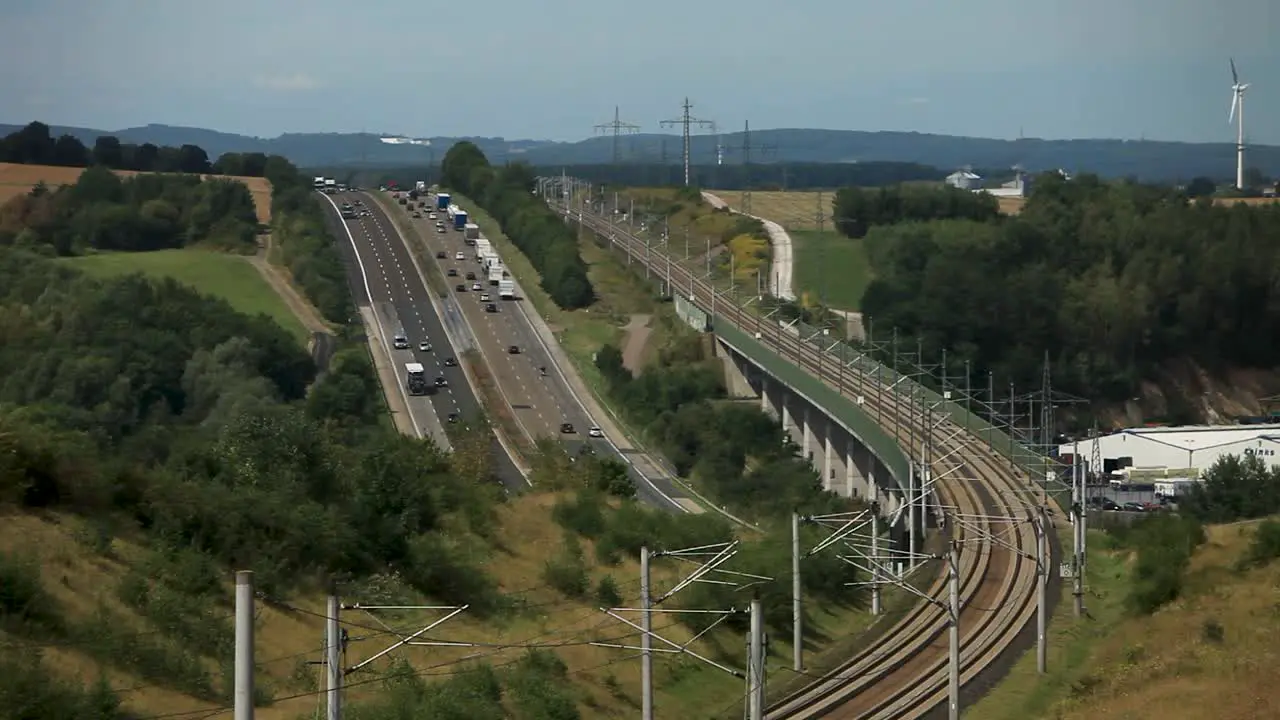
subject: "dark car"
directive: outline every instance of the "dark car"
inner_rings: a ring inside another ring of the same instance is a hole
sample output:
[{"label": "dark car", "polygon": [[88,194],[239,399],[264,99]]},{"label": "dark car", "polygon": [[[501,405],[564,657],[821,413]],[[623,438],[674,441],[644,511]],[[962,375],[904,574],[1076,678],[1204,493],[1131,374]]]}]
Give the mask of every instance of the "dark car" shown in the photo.
[{"label": "dark car", "polygon": [[444,387],[448,385],[447,379],[442,376],[440,376],[435,379],[434,384],[437,387]]},{"label": "dark car", "polygon": [[560,427],[560,432],[566,434],[570,434],[575,433],[575,427],[570,423],[563,423]]},{"label": "dark car", "polygon": [[450,412],[447,417],[447,423],[457,423],[459,419],[459,412]]},{"label": "dark car", "polygon": [[470,271],[465,274],[465,279],[470,281],[476,279],[476,273]]},{"label": "dark car", "polygon": [[457,269],[453,268],[449,268],[447,271],[447,275],[451,277],[455,277],[459,275]]},{"label": "dark car", "polygon": [[516,345],[511,345],[508,349],[508,354],[520,354],[520,348]]},{"label": "dark car", "polygon": [[492,303],[488,303],[485,308],[486,312],[494,313],[498,312],[496,304]]},{"label": "dark car", "polygon": [[455,358],[451,356],[446,357],[443,363],[445,367],[455,367],[457,364]]},{"label": "dark car", "polygon": [[445,259],[448,257],[447,256],[446,252],[442,251],[438,251],[436,254],[436,258],[439,259]]},{"label": "dark car", "polygon": [[465,284],[457,284],[454,289],[458,292],[466,292],[467,289]]},{"label": "dark car", "polygon": [[1127,502],[1123,504],[1122,509],[1127,512],[1145,512],[1146,510],[1145,506],[1141,503],[1137,502]]}]

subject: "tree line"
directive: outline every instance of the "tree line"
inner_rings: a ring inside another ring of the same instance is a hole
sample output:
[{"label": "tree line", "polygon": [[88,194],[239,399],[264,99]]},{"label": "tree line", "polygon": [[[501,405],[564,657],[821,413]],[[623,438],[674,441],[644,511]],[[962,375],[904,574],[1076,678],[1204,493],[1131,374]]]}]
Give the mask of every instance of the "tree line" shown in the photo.
[{"label": "tree line", "polygon": [[999,216],[998,201],[993,195],[945,186],[941,187],[918,185],[913,186],[895,185],[872,189],[855,187],[846,187],[838,190],[833,199],[833,219],[837,230],[849,238],[863,238],[872,226],[946,219],[964,219],[982,222],[991,221]]},{"label": "tree line", "polygon": [[541,285],[557,305],[566,309],[576,309],[588,306],[594,299],[594,291],[587,275],[587,268],[580,255],[575,232],[533,192],[535,175],[529,166],[517,163],[494,169],[477,146],[469,142],[460,142],[449,149],[442,162],[442,180],[445,186],[457,190],[479,204],[500,224],[505,234],[530,261],[541,277]]},{"label": "tree line", "polygon": [[185,144],[178,148],[157,146],[151,143],[135,144],[122,143],[117,137],[106,135],[98,136],[90,149],[76,137],[66,134],[54,138],[48,125],[40,122],[31,122],[23,128],[0,139],[0,162],[71,167],[86,167],[90,165],[99,165],[114,169],[154,172],[210,173],[215,171],[205,150],[195,145]]},{"label": "tree line", "polygon": [[103,166],[95,165],[84,170],[74,184],[51,189],[40,183],[27,194],[16,196],[0,207],[0,245],[12,245],[58,255],[78,254],[87,249],[141,251],[181,247],[202,243],[238,249],[253,248],[258,225],[254,201],[246,186],[238,181],[179,174],[120,176]]},{"label": "tree line", "polygon": [[889,328],[898,328],[906,348],[920,337],[929,356],[936,358],[948,348],[948,374],[959,384],[968,362],[973,386],[985,388],[989,371],[1001,386],[1039,387],[1045,352],[1051,360],[1055,387],[1094,400],[1129,399],[1140,380],[1156,377],[1165,362],[1189,358],[1212,371],[1232,367],[1271,367],[1280,343],[1280,206],[1215,206],[1207,197],[1192,201],[1178,189],[1126,182],[1105,182],[1087,174],[1071,181],[1053,172],[1040,177],[1020,215],[985,219],[936,219],[872,225],[864,238],[875,276],[863,299],[864,313],[872,319],[878,339],[886,340]]}]

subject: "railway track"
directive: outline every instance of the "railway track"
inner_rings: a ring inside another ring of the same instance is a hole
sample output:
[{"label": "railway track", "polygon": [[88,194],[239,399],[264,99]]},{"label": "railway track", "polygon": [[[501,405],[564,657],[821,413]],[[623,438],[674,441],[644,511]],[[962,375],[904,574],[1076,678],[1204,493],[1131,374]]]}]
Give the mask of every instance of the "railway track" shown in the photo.
[{"label": "railway track", "polygon": [[[1024,500],[1030,491],[1027,479],[1000,454],[947,419],[928,428],[914,412],[905,409],[902,397],[877,386],[875,379],[853,370],[833,375],[834,363],[816,347],[728,301],[715,303],[716,322],[728,322],[850,399],[861,398],[864,410],[899,438],[901,431],[932,436],[938,460],[930,469],[943,479],[934,487],[940,503],[962,519],[949,525],[946,532],[957,545],[960,594],[959,637],[960,654],[959,681],[961,688],[1001,655],[1033,617],[1036,609],[1036,540]],[[945,572],[925,592],[932,600],[921,602],[852,658],[770,707],[767,718],[919,718],[947,704],[949,689],[949,587]],[[712,287],[679,262],[598,215],[582,213],[581,222],[663,276],[670,272],[670,284],[703,299],[712,297]]]}]

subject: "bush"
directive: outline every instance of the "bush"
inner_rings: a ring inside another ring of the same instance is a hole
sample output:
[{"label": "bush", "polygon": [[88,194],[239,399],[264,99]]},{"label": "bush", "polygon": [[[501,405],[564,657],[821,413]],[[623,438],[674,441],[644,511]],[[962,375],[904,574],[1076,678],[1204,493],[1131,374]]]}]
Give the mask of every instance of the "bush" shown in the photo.
[{"label": "bush", "polygon": [[1204,527],[1194,519],[1165,514],[1156,514],[1135,524],[1127,539],[1127,544],[1137,551],[1133,572],[1133,582],[1126,601],[1131,612],[1141,615],[1150,614],[1178,597],[1183,587],[1184,572],[1195,549],[1205,541]]},{"label": "bush", "polygon": [[621,594],[616,582],[611,575],[605,575],[599,581],[596,588],[595,595],[596,603],[600,606],[606,608],[611,608],[619,606],[622,602]]},{"label": "bush", "polygon": [[567,597],[574,598],[585,597],[589,588],[590,578],[583,557],[581,546],[575,536],[566,534],[564,547],[559,554],[546,562],[544,566],[543,579],[547,584]]},{"label": "bush", "polygon": [[1240,563],[1241,567],[1252,567],[1264,565],[1273,560],[1280,557],[1280,520],[1270,519],[1261,522],[1255,529],[1251,543]]}]

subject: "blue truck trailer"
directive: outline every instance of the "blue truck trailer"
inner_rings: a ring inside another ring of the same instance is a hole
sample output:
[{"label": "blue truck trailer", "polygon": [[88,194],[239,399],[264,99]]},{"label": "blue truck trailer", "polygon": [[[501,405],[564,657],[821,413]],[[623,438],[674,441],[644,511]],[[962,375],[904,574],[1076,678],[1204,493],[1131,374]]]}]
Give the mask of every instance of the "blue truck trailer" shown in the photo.
[{"label": "blue truck trailer", "polygon": [[439,211],[446,211],[450,204],[451,198],[448,193],[438,193],[436,197],[436,209]]},{"label": "blue truck trailer", "polygon": [[454,229],[460,231],[464,230],[468,220],[467,212],[458,210],[454,216]]}]

